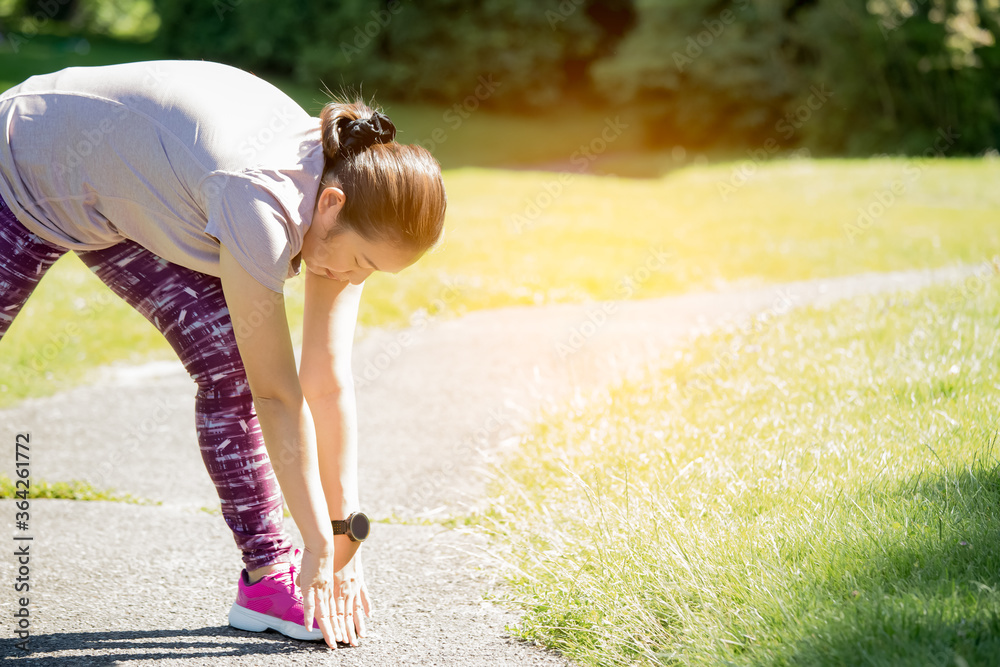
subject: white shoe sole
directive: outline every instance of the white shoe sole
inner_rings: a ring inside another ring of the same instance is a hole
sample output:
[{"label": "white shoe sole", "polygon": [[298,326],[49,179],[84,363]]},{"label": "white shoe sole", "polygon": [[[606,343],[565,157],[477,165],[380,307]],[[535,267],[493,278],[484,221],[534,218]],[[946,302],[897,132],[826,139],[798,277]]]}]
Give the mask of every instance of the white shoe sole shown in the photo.
[{"label": "white shoe sole", "polygon": [[318,629],[308,630],[302,625],[250,610],[240,606],[234,603],[229,612],[229,625],[235,628],[247,631],[260,632],[270,629],[292,638],[305,641],[323,639],[322,632]]}]

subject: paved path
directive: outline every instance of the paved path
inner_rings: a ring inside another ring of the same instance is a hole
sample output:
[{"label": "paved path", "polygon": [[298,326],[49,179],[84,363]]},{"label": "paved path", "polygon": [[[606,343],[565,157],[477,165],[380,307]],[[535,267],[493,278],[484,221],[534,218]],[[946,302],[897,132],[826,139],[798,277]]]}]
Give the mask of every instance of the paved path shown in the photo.
[{"label": "paved path", "polygon": [[[170,664],[304,664],[324,660],[346,665],[566,665],[560,657],[509,637],[504,625],[516,622],[516,614],[486,601],[483,595],[501,586],[479,537],[425,523],[464,511],[483,498],[484,470],[516,441],[514,436],[544,408],[641,370],[692,335],[769,310],[776,312],[863,294],[918,287],[934,281],[958,279],[969,269],[865,275],[728,292],[696,294],[635,302],[498,309],[434,323],[422,330],[368,332],[356,345],[354,365],[359,384],[361,502],[372,516],[395,521],[377,524],[362,553],[376,610],[371,636],[360,648],[327,654],[323,648],[274,635],[239,632],[225,625],[242,562],[221,516],[202,510],[219,504],[198,452],[193,425],[194,386],[177,363],[160,363],[109,373],[98,383],[0,411],[1,470],[12,473],[14,433],[32,433],[32,477],[47,480],[80,479],[162,502],[160,506],[32,500],[32,653],[24,657],[5,638],[0,655],[43,665]],[[3,591],[2,638],[12,635],[14,558],[0,557],[0,587]],[[0,503],[7,534],[14,534],[12,502]]]}]

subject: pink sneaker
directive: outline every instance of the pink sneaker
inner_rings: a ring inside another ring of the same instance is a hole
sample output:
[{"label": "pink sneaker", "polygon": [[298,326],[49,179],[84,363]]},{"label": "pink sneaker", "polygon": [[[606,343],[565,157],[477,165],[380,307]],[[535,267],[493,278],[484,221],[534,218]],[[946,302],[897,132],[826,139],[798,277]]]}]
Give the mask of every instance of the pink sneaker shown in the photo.
[{"label": "pink sneaker", "polygon": [[297,567],[292,563],[280,563],[278,569],[266,575],[253,585],[248,584],[248,575],[246,569],[242,571],[238,587],[237,599],[230,610],[228,619],[231,626],[242,630],[258,632],[272,629],[290,637],[301,640],[322,640],[323,636],[315,619],[311,632],[306,630],[304,624],[304,612],[302,598],[294,583]]}]

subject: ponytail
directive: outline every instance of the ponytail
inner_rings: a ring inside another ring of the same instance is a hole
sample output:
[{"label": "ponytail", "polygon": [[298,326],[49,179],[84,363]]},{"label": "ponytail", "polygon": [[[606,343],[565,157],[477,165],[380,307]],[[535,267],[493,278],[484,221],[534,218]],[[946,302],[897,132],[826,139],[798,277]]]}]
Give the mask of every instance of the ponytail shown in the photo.
[{"label": "ponytail", "polygon": [[386,241],[396,246],[423,252],[435,244],[442,234],[446,200],[440,165],[426,149],[418,145],[399,144],[395,140],[396,129],[388,117],[360,101],[346,102],[334,100],[325,106],[321,114],[321,134],[326,163],[320,190],[336,184],[345,192],[346,202],[338,217],[339,226],[354,231],[367,240],[374,242]]}]

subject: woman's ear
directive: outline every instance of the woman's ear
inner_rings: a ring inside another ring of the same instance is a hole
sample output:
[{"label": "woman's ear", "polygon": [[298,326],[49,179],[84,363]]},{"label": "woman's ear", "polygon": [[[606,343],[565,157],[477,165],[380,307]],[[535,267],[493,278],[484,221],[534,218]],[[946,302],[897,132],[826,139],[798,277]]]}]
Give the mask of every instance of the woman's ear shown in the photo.
[{"label": "woman's ear", "polygon": [[343,190],[338,186],[328,186],[322,190],[318,199],[318,211],[321,215],[330,213],[339,214],[343,207],[346,201],[346,196]]}]

